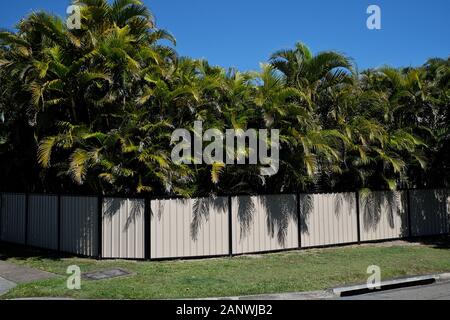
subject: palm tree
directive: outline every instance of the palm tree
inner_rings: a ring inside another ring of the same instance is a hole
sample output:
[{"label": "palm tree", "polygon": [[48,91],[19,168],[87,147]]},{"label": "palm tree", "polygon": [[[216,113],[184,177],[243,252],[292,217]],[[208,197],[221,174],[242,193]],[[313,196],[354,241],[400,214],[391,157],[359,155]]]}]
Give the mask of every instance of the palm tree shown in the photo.
[{"label": "palm tree", "polygon": [[102,33],[115,25],[121,28],[128,26],[133,30],[134,35],[141,35],[145,34],[147,30],[155,27],[154,17],[148,8],[144,6],[142,1],[138,0],[116,0],[111,4],[105,0],[75,0],[74,4],[82,7],[82,19],[81,23],[85,30],[93,31]]},{"label": "palm tree", "polygon": [[326,124],[330,119],[330,114],[333,110],[334,106],[332,93],[333,89],[352,84],[355,74],[355,68],[350,58],[340,53],[333,51],[322,52],[314,55],[308,47],[302,43],[297,43],[294,49],[276,51],[270,58],[270,63],[286,77],[286,82],[288,86],[297,88],[303,92],[312,106],[321,117],[322,124]]},{"label": "palm tree", "polygon": [[[152,13],[138,0],[79,0],[73,2],[82,7],[82,29],[69,31],[60,18],[43,12],[33,13],[19,23],[15,32],[0,31],[0,179],[19,189],[26,185],[32,190],[48,191],[74,188],[85,191],[190,195],[216,193],[290,192],[313,189],[332,190],[359,188],[394,188],[404,183],[419,186],[442,180],[445,186],[449,181],[448,168],[450,77],[450,59],[432,59],[420,68],[395,69],[386,67],[358,74],[350,58],[333,50],[314,55],[303,43],[297,43],[294,49],[274,52],[268,64],[263,64],[260,72],[243,72],[210,65],[207,61],[178,56],[172,45],[162,45],[160,40],[176,41],[168,32],[156,28]],[[202,120],[204,129],[280,129],[280,171],[272,177],[260,176],[260,165],[177,165],[171,162],[171,132],[176,128],[190,128],[198,120]]]},{"label": "palm tree", "polygon": [[426,161],[422,150],[425,146],[424,141],[417,136],[412,127],[400,125],[393,112],[391,97],[389,91],[379,85],[383,75],[378,71],[369,70],[364,72],[356,84],[341,91],[336,102],[340,110],[340,115],[337,128],[347,136],[348,142],[345,151],[345,166],[344,175],[339,179],[341,184],[349,184],[361,187],[388,187],[392,189],[402,185],[407,177],[408,164],[416,163],[423,168]]},{"label": "palm tree", "polygon": [[[151,79],[153,73],[160,71],[176,61],[176,56],[173,51],[156,43],[161,38],[172,39],[169,34],[161,30],[151,29],[153,25],[151,13],[138,1],[115,1],[111,6],[103,1],[76,1],[83,6],[83,15],[97,18],[89,20],[88,28],[80,31],[69,31],[59,18],[43,13],[35,13],[21,22],[17,33],[4,32],[0,34],[3,44],[9,49],[1,63],[5,71],[18,76],[19,95],[26,101],[31,101],[31,105],[24,106],[34,122],[34,135],[41,138],[38,161],[46,168],[51,166],[50,159],[55,160],[53,168],[71,175],[74,181],[79,184],[89,180],[87,172],[90,167],[101,165],[116,173],[114,178],[106,171],[97,175],[112,183],[118,180],[116,176],[127,177],[134,176],[134,171],[124,166],[125,152],[113,162],[107,159],[107,154],[116,156],[113,151],[121,141],[128,141],[124,138],[119,139],[120,129],[129,128],[130,123],[124,122],[124,118],[130,122],[136,114],[143,113],[135,99],[142,91],[141,86],[147,79]],[[138,177],[138,182],[132,185],[143,190],[143,178]],[[96,14],[106,14],[107,19],[103,20]],[[131,28],[145,23],[146,28]],[[164,174],[160,174],[160,180],[166,179]],[[95,189],[102,189],[97,182]],[[128,112],[129,118],[122,115]],[[69,163],[62,159],[70,159]]]}]

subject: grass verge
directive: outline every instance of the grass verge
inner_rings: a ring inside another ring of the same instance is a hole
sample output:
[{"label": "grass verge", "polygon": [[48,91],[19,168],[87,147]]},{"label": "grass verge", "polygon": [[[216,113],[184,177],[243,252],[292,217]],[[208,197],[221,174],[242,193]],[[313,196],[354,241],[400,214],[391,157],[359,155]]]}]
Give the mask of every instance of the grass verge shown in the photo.
[{"label": "grass verge", "polygon": [[[345,284],[364,283],[369,275],[366,272],[368,266],[377,265],[381,268],[383,280],[403,276],[450,271],[450,249],[433,245],[415,245],[400,243],[389,245],[369,245],[323,249],[316,249],[274,254],[203,260],[155,262],[113,261],[103,261],[75,258],[61,258],[40,255],[35,252],[18,252],[10,247],[0,246],[0,255],[5,256],[7,261],[55,273],[61,276],[53,279],[19,285],[0,299],[32,297],[67,297],[89,299],[144,299],[195,298],[306,291],[323,289]],[[134,275],[121,278],[96,281],[83,280],[81,290],[67,290],[66,285],[66,270],[69,265],[78,265],[83,272],[87,272],[120,267],[134,273]]]}]

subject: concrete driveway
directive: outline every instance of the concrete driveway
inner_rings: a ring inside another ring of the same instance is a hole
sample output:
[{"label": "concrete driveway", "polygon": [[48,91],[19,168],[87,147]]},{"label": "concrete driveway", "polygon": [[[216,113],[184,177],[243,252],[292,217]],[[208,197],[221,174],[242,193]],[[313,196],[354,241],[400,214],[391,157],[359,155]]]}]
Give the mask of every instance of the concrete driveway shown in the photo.
[{"label": "concrete driveway", "polygon": [[0,277],[6,279],[15,283],[25,283],[40,280],[47,279],[57,276],[51,273],[24,266],[19,265],[11,263],[4,261],[0,261]]},{"label": "concrete driveway", "polygon": [[7,293],[10,289],[14,288],[16,285],[15,283],[1,277],[0,278],[0,296],[3,294]]},{"label": "concrete driveway", "polygon": [[4,294],[14,287],[19,283],[25,283],[40,280],[47,279],[57,276],[51,273],[23,266],[21,266],[4,261],[0,261],[0,295]]}]

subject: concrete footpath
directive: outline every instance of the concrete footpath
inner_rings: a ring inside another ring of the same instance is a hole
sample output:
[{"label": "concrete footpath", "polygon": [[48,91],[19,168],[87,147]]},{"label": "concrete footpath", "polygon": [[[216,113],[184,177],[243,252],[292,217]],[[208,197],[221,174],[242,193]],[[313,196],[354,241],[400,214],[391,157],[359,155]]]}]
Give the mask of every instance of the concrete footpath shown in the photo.
[{"label": "concrete footpath", "polygon": [[17,285],[21,283],[25,283],[52,278],[58,276],[52,273],[42,271],[35,269],[14,264],[4,261],[0,261],[0,295],[4,294]]}]

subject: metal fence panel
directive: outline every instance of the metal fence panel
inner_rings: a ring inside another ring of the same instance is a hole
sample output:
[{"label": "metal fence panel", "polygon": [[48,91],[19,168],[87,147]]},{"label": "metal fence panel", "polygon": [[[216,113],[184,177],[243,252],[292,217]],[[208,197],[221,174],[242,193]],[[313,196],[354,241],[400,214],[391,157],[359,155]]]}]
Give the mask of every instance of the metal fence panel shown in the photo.
[{"label": "metal fence panel", "polygon": [[229,254],[228,221],[228,198],[224,197],[219,197],[215,198],[182,199],[162,200],[157,200],[151,201],[151,258],[157,258],[192,257],[224,255]]},{"label": "metal fence panel", "polygon": [[106,258],[142,259],[145,257],[144,238],[144,223],[145,201],[141,199],[111,198],[105,198],[103,202],[102,247],[102,256]]},{"label": "metal fence panel", "polygon": [[[58,227],[58,195],[31,195],[27,198],[25,194],[5,193],[0,195],[1,204],[0,217],[0,240],[22,244],[28,239],[28,245],[49,249],[58,249],[58,230],[61,236],[60,243],[62,251],[88,256],[97,256],[101,244],[104,258],[118,258],[145,259],[145,203],[144,199],[118,198],[103,198],[102,222],[98,221],[98,197],[60,196],[60,223]],[[302,247],[313,247],[357,242],[358,232],[355,193],[335,194],[303,194],[299,196],[298,207],[296,195],[241,196],[231,197],[231,242],[233,254],[253,253],[298,248],[299,226]],[[229,197],[159,200],[151,201],[150,233],[150,253],[152,258],[175,258],[226,255],[230,252]],[[407,191],[385,192],[371,192],[368,197],[358,199],[360,207],[360,229],[362,241],[383,240],[406,237],[411,229],[412,236],[421,236],[445,234],[450,232],[450,190],[412,190],[407,204]],[[102,223],[102,243],[98,244],[98,223]]]},{"label": "metal fence panel", "polygon": [[450,196],[448,190],[415,190],[410,192],[410,197],[411,227],[413,236],[418,236],[437,235],[449,233],[449,223],[450,219],[449,217],[450,213],[449,208]]},{"label": "metal fence panel", "polygon": [[310,247],[340,244],[357,242],[358,238],[356,204],[356,198],[354,193],[342,193],[338,194],[301,194],[299,199],[300,205],[301,247]]},{"label": "metal fence panel", "polygon": [[98,216],[97,212],[98,204],[98,197],[61,196],[61,219],[60,224],[61,232],[61,251],[72,253],[79,255],[90,256],[97,256],[98,250],[97,227],[98,223]]},{"label": "metal fence panel", "polygon": [[29,245],[41,248],[56,250],[58,249],[58,197],[51,195],[30,195],[29,198],[28,208],[29,212],[28,223],[28,243]]},{"label": "metal fence panel", "polygon": [[237,254],[259,252],[298,248],[298,232],[296,195],[268,195],[266,196],[240,196],[232,198],[232,224],[233,228],[232,232],[233,254]]},{"label": "metal fence panel", "polygon": [[9,194],[2,194],[0,199],[1,203],[0,222],[0,239],[8,242],[20,244],[25,244],[26,212],[26,194]]},{"label": "metal fence panel", "polygon": [[360,215],[361,241],[384,240],[402,238],[408,236],[407,198],[407,191],[396,191],[394,192],[371,192],[370,194],[359,197],[360,205]]}]

